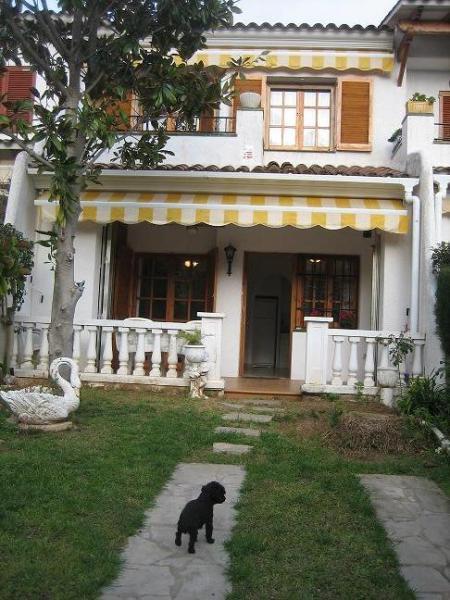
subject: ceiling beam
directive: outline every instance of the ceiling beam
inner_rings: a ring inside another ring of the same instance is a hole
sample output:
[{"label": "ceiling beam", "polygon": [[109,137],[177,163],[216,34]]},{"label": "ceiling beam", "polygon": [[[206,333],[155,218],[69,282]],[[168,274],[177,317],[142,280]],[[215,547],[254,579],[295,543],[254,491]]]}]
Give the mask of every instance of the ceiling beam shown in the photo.
[{"label": "ceiling beam", "polygon": [[398,27],[401,31],[413,35],[421,34],[419,35],[443,35],[450,34],[450,22],[432,21],[409,21],[403,20],[398,22]]},{"label": "ceiling beam", "polygon": [[399,46],[398,50],[398,54],[400,62],[400,67],[397,82],[397,86],[401,87],[403,80],[410,48],[413,37],[410,33],[405,33]]}]

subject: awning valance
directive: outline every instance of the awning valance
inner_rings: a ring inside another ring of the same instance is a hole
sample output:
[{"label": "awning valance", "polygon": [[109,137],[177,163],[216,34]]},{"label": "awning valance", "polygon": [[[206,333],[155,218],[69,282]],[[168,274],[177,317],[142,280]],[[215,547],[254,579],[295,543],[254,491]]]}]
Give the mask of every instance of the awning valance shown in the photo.
[{"label": "awning valance", "polygon": [[[308,69],[316,71],[331,69],[339,71],[345,71],[351,69],[362,71],[378,71],[389,73],[393,70],[394,62],[394,57],[392,53],[375,52],[371,53],[342,51],[331,51],[327,52],[321,51],[295,50],[274,50],[264,57],[264,61],[258,61],[253,67],[259,69],[284,69],[293,70]],[[215,65],[227,68],[231,59],[236,59],[240,57],[248,57],[254,62],[260,54],[260,50],[235,50],[231,52],[209,49],[196,53],[189,62],[191,64],[202,61],[206,66]]]},{"label": "awning valance", "polygon": [[[81,200],[82,212],[80,221],[91,221],[104,224],[116,221],[131,224],[141,222],[147,222],[161,225],[171,223],[181,224],[186,226],[204,223],[213,226],[223,226],[231,224],[244,227],[262,225],[274,228],[288,226],[307,228],[318,226],[331,230],[335,230],[347,227],[362,231],[374,229],[397,233],[406,233],[408,229],[408,213],[399,199],[368,199],[341,197],[238,195],[171,193],[140,193],[104,192],[83,192]],[[50,221],[56,218],[57,204],[48,202],[48,197],[42,196],[35,200],[35,205],[39,207],[42,217]]]}]

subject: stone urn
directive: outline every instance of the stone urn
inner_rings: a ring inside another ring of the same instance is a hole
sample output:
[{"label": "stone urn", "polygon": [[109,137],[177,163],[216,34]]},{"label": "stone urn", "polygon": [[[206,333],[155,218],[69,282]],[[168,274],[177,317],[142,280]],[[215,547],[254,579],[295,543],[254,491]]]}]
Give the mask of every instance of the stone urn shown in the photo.
[{"label": "stone urn", "polygon": [[191,364],[197,364],[201,363],[205,361],[207,357],[206,348],[203,344],[186,344],[183,349],[186,360]]},{"label": "stone urn", "polygon": [[398,373],[396,369],[391,367],[379,367],[377,371],[377,382],[381,389],[380,395],[382,403],[387,406],[391,408],[394,406],[394,390],[397,385],[398,381]]},{"label": "stone urn", "polygon": [[244,92],[239,95],[240,101],[240,106],[243,108],[259,108],[261,103],[261,95],[256,92]]}]

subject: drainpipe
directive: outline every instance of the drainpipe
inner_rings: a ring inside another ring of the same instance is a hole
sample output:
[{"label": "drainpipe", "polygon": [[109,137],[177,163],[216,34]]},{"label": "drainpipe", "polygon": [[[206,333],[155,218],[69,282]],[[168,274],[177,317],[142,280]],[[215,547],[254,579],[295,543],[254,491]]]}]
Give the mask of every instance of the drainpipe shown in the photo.
[{"label": "drainpipe", "polygon": [[405,187],[405,204],[412,204],[411,243],[411,277],[410,300],[409,328],[411,333],[417,333],[419,322],[419,295],[420,273],[420,198],[412,193],[412,188]]},{"label": "drainpipe", "polygon": [[439,188],[435,195],[435,243],[438,244],[442,242],[442,210],[443,198],[447,192],[447,187],[450,183],[450,176],[438,176],[434,178],[437,181]]}]

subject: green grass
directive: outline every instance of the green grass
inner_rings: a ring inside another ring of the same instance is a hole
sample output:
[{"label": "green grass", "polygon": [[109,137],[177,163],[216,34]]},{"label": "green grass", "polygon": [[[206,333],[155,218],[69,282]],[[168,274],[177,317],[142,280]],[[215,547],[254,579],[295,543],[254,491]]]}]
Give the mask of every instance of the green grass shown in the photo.
[{"label": "green grass", "polygon": [[0,598],[5,599],[26,599],[77,600],[97,597],[99,589],[113,578],[118,571],[120,550],[129,535],[133,534],[142,522],[144,513],[169,477],[177,463],[186,459],[193,450],[212,444],[213,427],[217,420],[208,412],[199,413],[188,401],[170,398],[149,401],[149,392],[131,393],[87,390],[83,392],[81,406],[75,417],[77,430],[60,434],[18,434],[5,420],[5,413],[0,413],[0,492]]},{"label": "green grass", "polygon": [[[365,599],[401,599],[413,598],[399,574],[395,556],[382,527],[377,523],[372,506],[356,475],[360,473],[416,474],[431,477],[450,494],[450,463],[432,453],[358,461],[345,458],[324,447],[319,438],[302,439],[294,430],[302,418],[297,403],[268,427],[261,439],[227,436],[220,439],[253,444],[254,452],[243,457],[212,454],[213,431],[220,419],[213,406],[176,398],[152,396],[148,391],[135,392],[84,390],[80,409],[76,414],[77,430],[60,434],[19,435],[0,412],[0,586],[1,600],[83,600],[97,597],[102,587],[114,579],[120,566],[120,549],[141,524],[143,516],[179,461],[201,461],[246,464],[247,476],[239,505],[238,524],[228,545],[231,557],[230,574],[234,587],[229,600]],[[327,415],[319,410],[316,418],[327,420]]]}]

